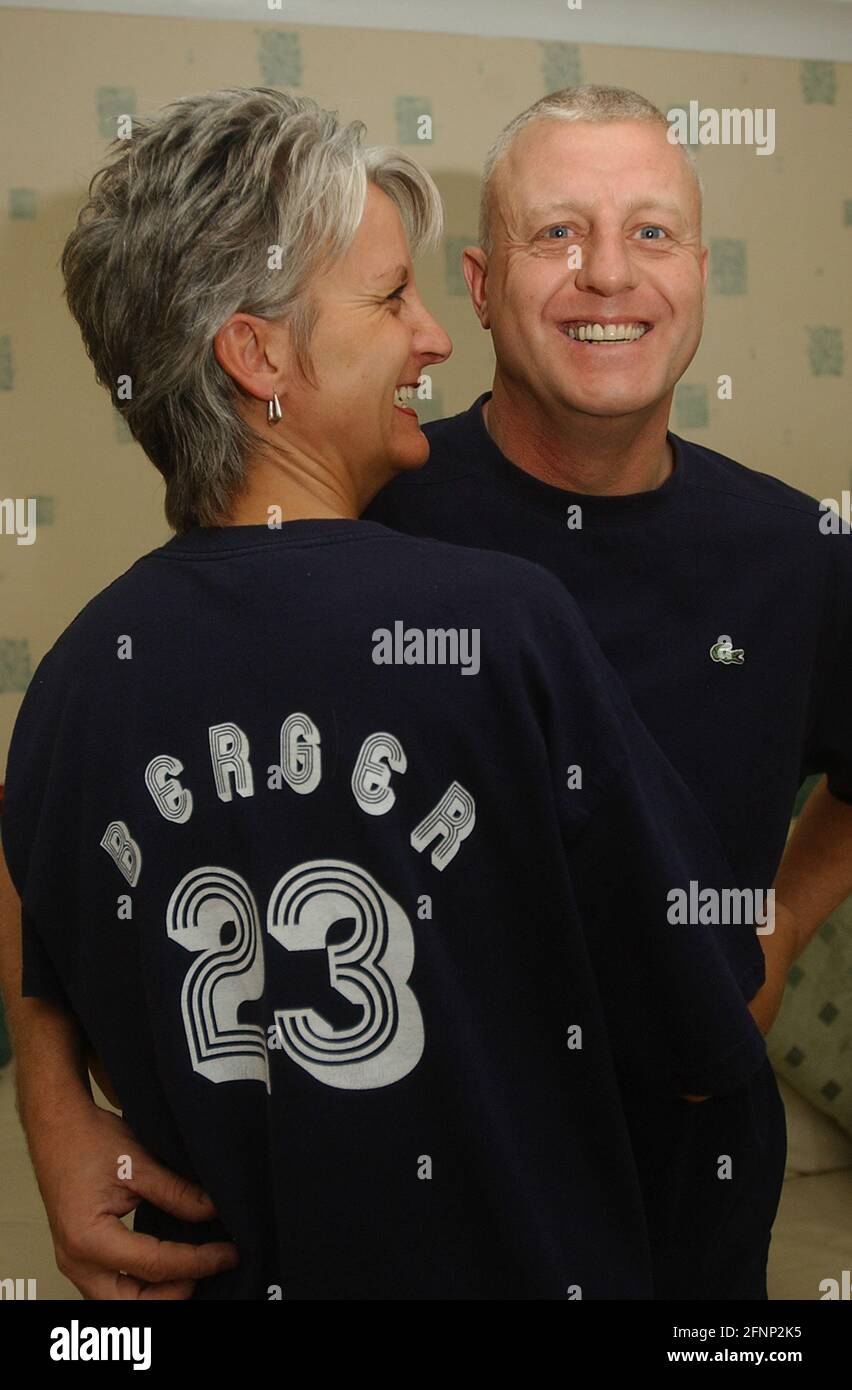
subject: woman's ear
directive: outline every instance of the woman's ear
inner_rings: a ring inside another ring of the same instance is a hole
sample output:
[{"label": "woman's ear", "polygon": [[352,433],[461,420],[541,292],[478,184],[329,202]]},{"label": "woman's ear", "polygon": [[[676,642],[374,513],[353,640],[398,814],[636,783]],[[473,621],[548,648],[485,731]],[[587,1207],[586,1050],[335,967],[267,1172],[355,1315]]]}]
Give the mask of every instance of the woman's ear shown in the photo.
[{"label": "woman's ear", "polygon": [[264,319],[240,312],[231,316],[218,330],[213,341],[213,352],[220,366],[248,395],[267,403],[275,393],[282,395],[291,371],[291,346],[289,325]]}]

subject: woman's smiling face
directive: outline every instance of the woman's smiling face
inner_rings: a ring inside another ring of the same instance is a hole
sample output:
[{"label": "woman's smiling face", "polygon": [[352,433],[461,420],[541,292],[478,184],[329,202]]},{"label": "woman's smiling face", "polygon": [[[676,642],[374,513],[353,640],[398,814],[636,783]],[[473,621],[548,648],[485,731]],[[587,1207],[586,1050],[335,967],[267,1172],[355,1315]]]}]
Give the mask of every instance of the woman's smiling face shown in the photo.
[{"label": "woman's smiling face", "polygon": [[370,182],[361,224],[346,254],[311,285],[311,294],[318,313],[309,348],[317,386],[291,378],[286,383],[287,434],[303,451],[332,465],[339,464],[350,477],[382,475],[379,486],[397,471],[423,465],[430,449],[412,406],[401,408],[394,400],[399,386],[416,385],[426,367],[446,360],[453,348],[450,339],[423,305],[416,288],[410,254],[401,220],[392,199]]}]

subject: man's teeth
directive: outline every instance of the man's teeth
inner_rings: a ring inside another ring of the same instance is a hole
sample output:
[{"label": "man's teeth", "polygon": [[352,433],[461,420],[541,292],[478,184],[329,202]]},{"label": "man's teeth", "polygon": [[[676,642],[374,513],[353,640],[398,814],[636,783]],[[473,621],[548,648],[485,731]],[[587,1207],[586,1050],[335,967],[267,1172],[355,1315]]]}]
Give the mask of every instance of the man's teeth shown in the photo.
[{"label": "man's teeth", "polygon": [[415,395],[415,388],[412,386],[402,386],[396,388],[394,395],[394,404],[400,406],[408,406]]},{"label": "man's teeth", "polygon": [[589,342],[622,342],[639,340],[648,330],[649,326],[642,323],[605,324],[591,322],[579,324],[571,324],[567,326],[567,336],[578,340]]}]

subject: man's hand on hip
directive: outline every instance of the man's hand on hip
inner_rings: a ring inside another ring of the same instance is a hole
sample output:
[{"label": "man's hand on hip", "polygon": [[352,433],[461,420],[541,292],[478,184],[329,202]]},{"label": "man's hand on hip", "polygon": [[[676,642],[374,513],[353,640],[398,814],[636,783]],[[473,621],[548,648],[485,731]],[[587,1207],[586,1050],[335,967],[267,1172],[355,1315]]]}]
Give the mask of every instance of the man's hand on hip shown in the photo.
[{"label": "man's hand on hip", "polygon": [[[143,1199],[183,1221],[211,1221],[216,1215],[212,1202],[199,1188],[154,1161],[137,1142],[129,1126],[121,1118],[89,1101],[71,1106],[50,1130],[30,1135],[33,1162],[51,1228],[58,1268],[88,1300],[190,1299],[196,1280],[233,1268],[239,1263],[235,1244],[224,1242],[197,1245],[165,1241],[126,1229],[120,1218],[135,1210]],[[129,1168],[133,1176],[119,1177],[120,1166]]]}]

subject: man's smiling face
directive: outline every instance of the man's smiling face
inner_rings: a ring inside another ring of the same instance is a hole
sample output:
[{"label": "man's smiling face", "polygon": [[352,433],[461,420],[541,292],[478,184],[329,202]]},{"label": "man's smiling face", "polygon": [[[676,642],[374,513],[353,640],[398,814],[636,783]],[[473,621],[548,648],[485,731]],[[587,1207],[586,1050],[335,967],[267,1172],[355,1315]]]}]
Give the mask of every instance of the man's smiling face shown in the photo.
[{"label": "man's smiling face", "polygon": [[[667,398],[693,358],[701,335],[708,252],[701,246],[699,190],[681,149],[667,141],[667,127],[634,121],[598,123],[545,119],[523,128],[494,172],[491,193],[492,252],[489,256],[482,321],[492,329],[499,373],[507,384],[521,385],[547,408],[568,409],[592,416],[613,417],[645,412]],[[571,248],[582,257],[581,268],[572,268]]]}]

